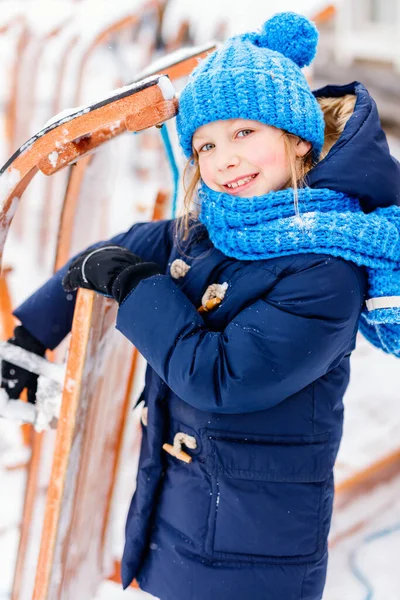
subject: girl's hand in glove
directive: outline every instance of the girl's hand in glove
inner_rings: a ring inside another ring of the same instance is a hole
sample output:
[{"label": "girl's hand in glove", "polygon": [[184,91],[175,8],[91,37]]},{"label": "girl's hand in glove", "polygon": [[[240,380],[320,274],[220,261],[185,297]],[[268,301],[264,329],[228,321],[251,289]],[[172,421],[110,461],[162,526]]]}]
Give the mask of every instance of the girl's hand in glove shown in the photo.
[{"label": "girl's hand in glove", "polygon": [[[6,361],[2,361],[1,370],[1,387],[5,389],[10,399],[18,399],[22,391],[26,388],[28,392],[28,402],[34,404],[36,400],[36,395],[39,376],[23,368]],[[15,328],[13,337],[8,340],[8,343],[17,346],[34,353],[40,356],[44,356],[46,348],[21,325]]]},{"label": "girl's hand in glove", "polygon": [[150,262],[145,262],[139,257],[123,247],[110,245],[87,251],[78,256],[70,265],[67,273],[62,282],[65,292],[71,292],[80,287],[93,290],[103,295],[114,298],[119,303],[145,278],[161,273],[160,269],[157,264]]}]

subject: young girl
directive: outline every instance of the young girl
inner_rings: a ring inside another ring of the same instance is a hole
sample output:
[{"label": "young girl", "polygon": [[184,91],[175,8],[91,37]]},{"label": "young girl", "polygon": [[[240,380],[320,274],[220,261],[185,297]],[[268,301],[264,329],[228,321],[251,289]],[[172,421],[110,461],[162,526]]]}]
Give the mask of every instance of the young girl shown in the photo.
[{"label": "young girl", "polygon": [[[73,306],[71,291],[83,286],[115,298],[119,304],[117,327],[149,361],[144,392],[143,433],[137,488],[129,511],[122,574],[124,588],[136,577],[142,589],[163,600],[321,600],[327,568],[327,542],[333,504],[333,468],[342,435],[343,397],[349,378],[349,361],[359,326],[374,344],[399,356],[399,206],[400,167],[389,152],[374,103],[361,83],[326,88],[313,95],[300,69],[311,62],[316,50],[317,30],[306,18],[293,13],[281,13],[268,20],[261,31],[234,37],[198,65],[181,94],[177,126],[181,145],[193,174],[186,194],[185,215],[178,220],[135,224],[129,231],[76,257],[14,312],[21,322],[12,341],[38,352],[55,347],[71,329]],[[3,368],[3,386],[13,379],[12,395],[27,386],[34,394],[35,378],[22,370],[11,376],[8,364]],[[175,457],[163,449],[164,443],[175,446]]]}]

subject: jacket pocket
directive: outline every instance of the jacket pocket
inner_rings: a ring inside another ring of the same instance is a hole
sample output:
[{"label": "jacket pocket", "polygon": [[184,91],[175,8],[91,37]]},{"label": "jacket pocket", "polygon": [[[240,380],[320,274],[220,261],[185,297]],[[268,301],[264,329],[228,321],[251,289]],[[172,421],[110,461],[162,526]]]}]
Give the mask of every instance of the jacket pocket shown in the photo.
[{"label": "jacket pocket", "polygon": [[207,462],[211,478],[212,492],[205,551],[215,558],[257,562],[306,562],[318,559],[325,548],[330,518],[331,500],[326,494],[332,471],[333,465],[327,436],[246,436],[208,430],[207,434],[209,449]]}]

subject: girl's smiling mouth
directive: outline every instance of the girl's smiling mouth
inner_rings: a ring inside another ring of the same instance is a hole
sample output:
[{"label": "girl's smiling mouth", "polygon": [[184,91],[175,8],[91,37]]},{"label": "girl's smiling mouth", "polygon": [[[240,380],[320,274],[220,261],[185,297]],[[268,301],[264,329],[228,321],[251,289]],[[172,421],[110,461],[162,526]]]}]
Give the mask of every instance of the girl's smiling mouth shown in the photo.
[{"label": "girl's smiling mouth", "polygon": [[246,189],[251,186],[254,181],[258,175],[258,173],[253,174],[240,177],[226,184],[221,185],[230,193],[234,194]]}]

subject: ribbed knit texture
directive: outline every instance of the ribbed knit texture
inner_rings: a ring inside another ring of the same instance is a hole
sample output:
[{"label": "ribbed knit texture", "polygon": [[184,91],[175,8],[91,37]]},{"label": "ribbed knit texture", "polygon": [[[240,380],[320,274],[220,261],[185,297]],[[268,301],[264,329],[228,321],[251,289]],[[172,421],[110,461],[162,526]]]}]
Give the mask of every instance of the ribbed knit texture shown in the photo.
[{"label": "ribbed knit texture", "polygon": [[[357,199],[326,189],[303,188],[298,191],[300,217],[296,216],[294,210],[293,189],[288,189],[250,198],[243,198],[213,191],[203,183],[199,191],[199,199],[201,203],[200,221],[204,223],[214,246],[226,255],[243,260],[264,260],[286,255],[305,253],[326,254],[342,258],[367,268],[368,280],[368,297],[400,296],[400,207],[379,208],[368,214],[363,212]],[[360,330],[371,343],[387,352],[400,357],[400,308],[394,307],[369,311],[364,307],[360,322]]]},{"label": "ribbed knit texture", "polygon": [[260,31],[232,37],[218,50],[202,61],[190,76],[187,84],[180,94],[177,127],[179,138],[184,154],[188,157],[192,154],[192,138],[195,131],[201,126],[214,121],[240,118],[255,120],[284,130],[312,143],[315,158],[319,156],[324,140],[324,121],[321,109],[300,69],[312,61],[316,52],[318,33],[313,23],[300,14],[288,12],[277,14],[266,22]]}]

